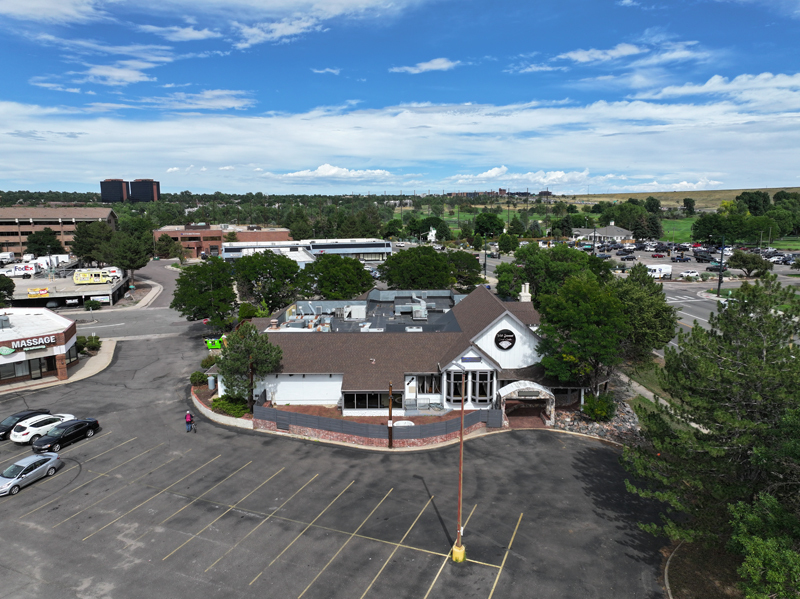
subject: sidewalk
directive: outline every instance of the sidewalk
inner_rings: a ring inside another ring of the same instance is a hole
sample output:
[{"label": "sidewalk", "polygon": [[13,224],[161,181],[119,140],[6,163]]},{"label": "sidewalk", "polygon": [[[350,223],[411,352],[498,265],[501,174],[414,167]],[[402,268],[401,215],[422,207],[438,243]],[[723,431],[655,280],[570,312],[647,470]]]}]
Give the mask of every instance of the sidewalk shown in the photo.
[{"label": "sidewalk", "polygon": [[88,357],[82,357],[78,365],[68,370],[69,378],[65,380],[59,380],[55,377],[47,377],[40,380],[31,380],[4,386],[0,390],[0,395],[30,390],[35,390],[67,384],[94,376],[109,366],[113,358],[116,346],[116,339],[104,339],[97,355]]}]

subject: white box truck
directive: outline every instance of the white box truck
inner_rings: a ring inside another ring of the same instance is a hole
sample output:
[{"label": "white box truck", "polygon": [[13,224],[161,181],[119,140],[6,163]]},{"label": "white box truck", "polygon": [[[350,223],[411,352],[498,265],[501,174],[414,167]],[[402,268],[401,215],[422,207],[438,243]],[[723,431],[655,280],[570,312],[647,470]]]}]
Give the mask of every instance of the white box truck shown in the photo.
[{"label": "white box truck", "polygon": [[16,259],[15,253],[13,252],[0,252],[0,262],[1,262],[5,264],[12,262]]},{"label": "white box truck", "polygon": [[647,265],[648,274],[656,279],[672,279],[672,265]]}]

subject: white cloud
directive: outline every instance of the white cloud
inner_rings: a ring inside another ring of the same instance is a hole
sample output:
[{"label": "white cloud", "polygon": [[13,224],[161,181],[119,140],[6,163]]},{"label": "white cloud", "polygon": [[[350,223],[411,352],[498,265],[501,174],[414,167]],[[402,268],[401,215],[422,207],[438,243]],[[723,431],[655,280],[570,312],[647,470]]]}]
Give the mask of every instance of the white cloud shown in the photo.
[{"label": "white cloud", "polygon": [[319,74],[330,74],[339,75],[341,71],[340,69],[336,68],[331,68],[317,69],[311,68],[312,72]]},{"label": "white cloud", "polygon": [[690,61],[702,63],[703,62],[708,62],[715,57],[716,53],[700,48],[698,42],[694,41],[688,41],[684,42],[666,42],[662,44],[650,54],[634,61],[629,65],[634,68],[658,66],[667,64]]},{"label": "white cloud", "polygon": [[258,23],[251,25],[236,22],[232,23],[239,31],[241,38],[234,46],[239,49],[245,49],[260,43],[286,41],[308,32],[323,29],[319,20],[313,17],[306,16],[304,17],[294,17],[283,19],[279,21]]},{"label": "white cloud", "polygon": [[144,73],[144,69],[155,67],[157,65],[143,61],[133,60],[117,61],[114,65],[96,65],[86,64],[89,68],[85,71],[75,72],[68,73],[68,74],[77,76],[76,82],[88,82],[111,86],[125,86],[134,83],[149,81],[155,81],[156,77],[151,77]]},{"label": "white cloud", "polygon": [[176,167],[171,167],[166,170],[167,173],[170,173],[179,171],[180,169]]},{"label": "white cloud", "polygon": [[235,167],[231,166],[222,166],[224,167],[219,167],[219,170],[222,171],[228,171],[235,170]]},{"label": "white cloud", "polygon": [[95,20],[105,15],[99,7],[101,2],[97,0],[3,0],[0,4],[0,14],[19,20],[35,21],[59,23],[77,23]]},{"label": "white cloud", "polygon": [[[185,164],[188,155],[201,164],[241,165],[229,171],[193,169],[197,183],[189,187],[197,191],[294,191],[325,193],[377,190],[377,183],[388,190],[425,189],[470,190],[511,186],[522,189],[543,185],[558,193],[576,192],[631,191],[653,184],[662,189],[722,185],[728,188],[796,184],[796,140],[800,135],[799,75],[767,74],[729,79],[717,78],[694,87],[662,88],[667,103],[659,98],[587,103],[543,104],[534,102],[500,105],[478,104],[415,104],[378,107],[324,107],[303,112],[252,115],[167,113],[128,120],[111,112],[99,113],[60,106],[39,106],[0,101],[0,130],[16,134],[0,134],[0,155],[4,156],[3,177],[8,188],[92,189],[109,172],[122,172],[133,162],[144,172],[163,173],[165,164]],[[739,98],[755,95],[771,97],[781,108],[768,111]],[[41,133],[53,131],[81,133],[80,142],[74,137]],[[269,165],[269,172],[252,170],[259,164]]]},{"label": "white cloud", "polygon": [[621,6],[639,6],[640,4],[641,3],[634,1],[636,0],[617,0],[617,4]]},{"label": "white cloud", "polygon": [[263,172],[263,169],[259,167],[258,167],[254,169],[253,168],[254,172]]},{"label": "white cloud", "polygon": [[186,27],[170,26],[172,27],[160,27],[149,25],[141,25],[137,28],[143,32],[152,33],[170,41],[176,42],[195,41],[222,37],[221,33],[205,28],[201,30],[196,29],[192,26]]},{"label": "white cloud", "polygon": [[504,72],[525,74],[526,73],[539,72],[564,71],[568,69],[563,66],[557,66],[545,64],[520,64],[511,66]]},{"label": "white cloud", "polygon": [[240,110],[253,106],[256,102],[247,96],[247,92],[238,90],[218,90],[207,90],[197,93],[174,92],[165,97],[152,97],[140,100],[144,104],[161,109],[178,110],[226,110],[233,109]]},{"label": "white cloud", "polygon": [[445,71],[450,70],[462,63],[459,61],[452,61],[446,58],[437,58],[426,62],[420,62],[413,66],[395,67],[389,69],[390,72],[401,73],[418,74],[431,71]]},{"label": "white cloud", "polygon": [[376,170],[353,170],[346,168],[333,166],[329,164],[324,164],[313,170],[304,170],[277,175],[273,173],[268,173],[270,177],[285,179],[324,180],[338,180],[342,181],[387,179],[392,177],[391,173],[385,170],[380,169]]},{"label": "white cloud", "polygon": [[593,49],[585,50],[581,49],[559,54],[555,59],[563,59],[570,60],[577,63],[598,63],[611,61],[630,56],[647,52],[649,49],[626,43],[619,43],[613,48],[605,50]]},{"label": "white cloud", "polygon": [[54,91],[60,91],[72,93],[81,93],[81,88],[69,88],[57,83],[49,82],[45,81],[43,77],[33,77],[29,80],[29,84]]},{"label": "white cloud", "polygon": [[719,2],[732,2],[740,4],[760,4],[764,5],[769,9],[773,10],[782,14],[796,18],[800,18],[800,0],[716,0]]}]

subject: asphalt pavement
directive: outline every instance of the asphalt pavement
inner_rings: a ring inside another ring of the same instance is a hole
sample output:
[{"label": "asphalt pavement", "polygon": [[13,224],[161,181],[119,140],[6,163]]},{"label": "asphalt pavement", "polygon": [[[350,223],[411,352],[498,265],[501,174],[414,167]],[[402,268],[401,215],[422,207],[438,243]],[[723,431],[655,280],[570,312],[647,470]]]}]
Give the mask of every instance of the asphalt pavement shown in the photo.
[{"label": "asphalt pavement", "polygon": [[[168,329],[181,318],[161,305],[145,309],[100,312],[105,324],[117,324],[122,337],[109,368],[91,378],[48,389],[0,397],[3,415],[31,405],[98,418],[102,428],[96,436],[61,450],[65,465],[55,477],[34,483],[13,497],[0,498],[0,533],[5,543],[0,558],[0,598],[281,597],[424,597],[661,598],[659,548],[665,543],[638,530],[637,521],[656,521],[659,506],[627,494],[617,447],[597,440],[549,431],[512,431],[469,440],[465,447],[463,518],[468,561],[458,565],[447,559],[456,533],[458,446],[411,453],[388,454],[227,428],[199,419],[197,434],[186,433],[182,419],[189,404],[188,377],[203,357],[202,324],[176,325],[179,336],[142,338],[138,333]],[[0,468],[29,452],[28,447],[0,443]],[[143,273],[157,280],[175,276],[160,266]]]}]

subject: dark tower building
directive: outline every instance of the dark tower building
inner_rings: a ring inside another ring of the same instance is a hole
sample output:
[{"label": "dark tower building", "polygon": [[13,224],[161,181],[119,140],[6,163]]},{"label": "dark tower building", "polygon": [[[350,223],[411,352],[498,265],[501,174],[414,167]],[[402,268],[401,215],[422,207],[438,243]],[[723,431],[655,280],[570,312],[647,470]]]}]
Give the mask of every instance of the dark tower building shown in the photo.
[{"label": "dark tower building", "polygon": [[100,182],[101,188],[101,201],[104,203],[112,203],[123,202],[127,200],[129,196],[129,183],[121,179],[107,179]]},{"label": "dark tower building", "polygon": [[138,179],[130,182],[130,201],[135,202],[147,202],[160,201],[160,183],[151,179]]}]

